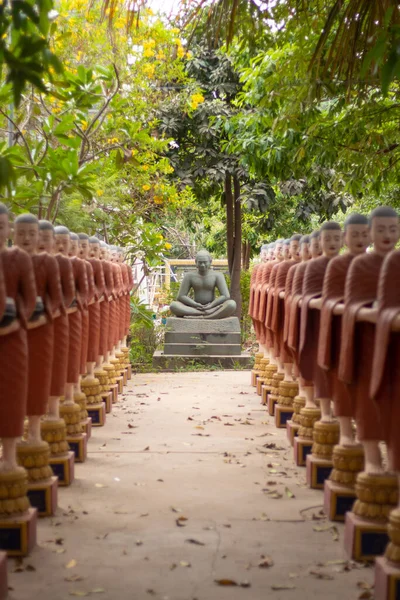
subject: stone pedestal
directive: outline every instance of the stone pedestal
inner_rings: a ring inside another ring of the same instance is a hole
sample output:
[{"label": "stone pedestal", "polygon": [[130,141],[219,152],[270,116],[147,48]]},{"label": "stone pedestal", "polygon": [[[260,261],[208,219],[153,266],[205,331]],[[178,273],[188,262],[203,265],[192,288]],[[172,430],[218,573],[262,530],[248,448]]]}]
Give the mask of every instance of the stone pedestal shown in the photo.
[{"label": "stone pedestal", "polygon": [[4,600],[7,598],[8,592],[7,566],[7,557],[4,552],[0,552],[0,600]]},{"label": "stone pedestal", "polygon": [[202,319],[174,318],[167,318],[164,349],[163,353],[159,351],[153,355],[153,367],[172,369],[194,361],[210,365],[220,365],[224,368],[234,368],[238,366],[250,366],[252,361],[250,354],[241,354],[241,340],[240,323],[238,317],[232,317],[214,320]]}]

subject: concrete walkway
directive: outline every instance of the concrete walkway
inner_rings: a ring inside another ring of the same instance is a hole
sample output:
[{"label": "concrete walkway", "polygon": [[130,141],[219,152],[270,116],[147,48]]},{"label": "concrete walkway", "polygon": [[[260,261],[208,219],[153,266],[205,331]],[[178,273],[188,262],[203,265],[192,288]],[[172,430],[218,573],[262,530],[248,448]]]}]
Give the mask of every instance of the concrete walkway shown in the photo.
[{"label": "concrete walkway", "polygon": [[[346,562],[342,548],[343,526],[333,526],[321,516],[322,492],[309,490],[305,485],[305,470],[294,465],[284,430],[277,430],[251,386],[249,372],[174,373],[134,375],[126,394],[107,419],[106,427],[95,429],[89,444],[89,459],[85,464],[76,466],[77,479],[69,489],[59,489],[59,509],[56,517],[39,521],[39,547],[18,567],[15,561],[9,560],[10,598],[14,600],[66,600],[72,597],[97,597],[102,600],[185,600],[338,599],[368,598],[373,576],[373,569]],[[220,586],[215,580],[236,582],[237,586]]]}]

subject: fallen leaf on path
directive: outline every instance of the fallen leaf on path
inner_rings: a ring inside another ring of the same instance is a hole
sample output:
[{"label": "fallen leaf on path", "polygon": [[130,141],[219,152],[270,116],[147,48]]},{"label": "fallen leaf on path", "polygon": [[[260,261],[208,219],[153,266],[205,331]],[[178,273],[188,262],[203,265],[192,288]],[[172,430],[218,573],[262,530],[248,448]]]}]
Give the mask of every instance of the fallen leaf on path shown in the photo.
[{"label": "fallen leaf on path", "polygon": [[332,580],[335,578],[330,574],[325,572],[314,570],[310,570],[309,573],[311,575],[318,579],[323,580]]},{"label": "fallen leaf on path", "polygon": [[271,588],[273,591],[290,590],[296,589],[296,586],[288,584],[284,584],[280,585],[272,585]]},{"label": "fallen leaf on path", "polygon": [[195,426],[195,428],[200,430],[204,430],[204,427],[202,426]]},{"label": "fallen leaf on path", "polygon": [[67,551],[63,548],[61,549],[57,549],[53,551],[58,554],[62,554],[66,552]]},{"label": "fallen leaf on path", "polygon": [[171,508],[172,512],[177,513],[181,513],[182,511],[182,509],[178,508],[176,508],[172,506]]},{"label": "fallen leaf on path", "polygon": [[372,592],[371,590],[364,590],[358,597],[359,600],[372,600],[373,597]]},{"label": "fallen leaf on path", "polygon": [[141,519],[143,517],[148,517],[149,515],[149,513],[144,513],[140,515]]},{"label": "fallen leaf on path", "polygon": [[89,592],[76,590],[77,591],[71,591],[70,590],[69,595],[79,597],[84,597],[89,595]]},{"label": "fallen leaf on path", "polygon": [[148,446],[146,447],[145,447],[143,451],[149,451],[150,449],[150,447]]},{"label": "fallen leaf on path", "polygon": [[224,426],[234,426],[234,424],[227,422],[228,423],[224,423]]},{"label": "fallen leaf on path", "polygon": [[95,588],[91,590],[91,593],[95,594],[98,593],[104,593],[105,591],[105,589],[103,588]]},{"label": "fallen leaf on path", "polygon": [[179,527],[184,527],[186,526],[184,522],[188,520],[186,517],[182,516],[176,519],[176,525]]},{"label": "fallen leaf on path", "polygon": [[25,571],[32,572],[36,571],[36,568],[32,565],[28,564],[27,566],[26,564]]},{"label": "fallen leaf on path", "polygon": [[261,557],[263,558],[259,561],[258,566],[260,568],[268,568],[273,566],[274,564],[272,557],[268,556],[266,557]]},{"label": "fallen leaf on path", "polygon": [[136,543],[135,541],[136,546],[139,546],[143,545],[143,541],[141,540],[136,540]]},{"label": "fallen leaf on path", "polygon": [[286,494],[288,497],[289,498],[295,498],[295,496],[293,492],[287,487],[285,489]]},{"label": "fallen leaf on path", "polygon": [[185,567],[189,568],[191,567],[191,563],[186,561],[180,561],[180,563],[179,563],[181,567]]},{"label": "fallen leaf on path", "polygon": [[70,575],[72,576],[65,577],[64,580],[68,582],[76,582],[84,580],[84,577],[77,575]]},{"label": "fallen leaf on path", "polygon": [[370,584],[364,581],[359,581],[358,583],[357,581],[357,586],[359,589],[366,590],[371,590],[373,586]]},{"label": "fallen leaf on path", "polygon": [[188,543],[201,546],[205,546],[206,545],[202,542],[193,538],[189,538],[184,541],[187,543]]},{"label": "fallen leaf on path", "polygon": [[95,486],[95,487],[100,488],[104,488],[109,487],[105,485],[100,483],[96,483]]},{"label": "fallen leaf on path", "polygon": [[77,565],[77,561],[74,559],[71,560],[67,563],[65,567],[68,569],[73,568]]},{"label": "fallen leaf on path", "polygon": [[214,580],[217,585],[222,586],[238,586],[238,584],[236,581],[229,579],[217,579],[219,580]]}]

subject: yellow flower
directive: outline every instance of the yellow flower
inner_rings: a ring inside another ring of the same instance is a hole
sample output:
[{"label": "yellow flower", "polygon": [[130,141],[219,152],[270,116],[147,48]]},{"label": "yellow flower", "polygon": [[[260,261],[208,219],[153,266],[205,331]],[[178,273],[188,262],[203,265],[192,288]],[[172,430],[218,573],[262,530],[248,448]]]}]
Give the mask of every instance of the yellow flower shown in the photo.
[{"label": "yellow flower", "polygon": [[142,187],[143,190],[146,191],[150,190],[151,186],[147,184],[144,184]]},{"label": "yellow flower", "polygon": [[199,93],[192,95],[190,101],[190,105],[193,110],[198,109],[196,108],[200,105],[199,104],[203,103],[205,99],[203,95]]},{"label": "yellow flower", "polygon": [[146,171],[150,168],[149,167],[148,165],[142,165],[142,170]]},{"label": "yellow flower", "polygon": [[155,70],[155,66],[156,65],[147,63],[143,67],[143,71],[146,76],[150,79],[154,77]]},{"label": "yellow flower", "polygon": [[155,195],[153,199],[155,204],[158,204],[159,205],[163,203],[163,198],[160,196]]},{"label": "yellow flower", "polygon": [[165,242],[165,249],[169,250],[173,247],[172,246],[171,244],[167,242],[166,244]]},{"label": "yellow flower", "polygon": [[147,58],[149,57],[153,57],[154,55],[154,51],[149,48],[148,48],[144,50],[143,56]]},{"label": "yellow flower", "polygon": [[101,197],[103,194],[104,196],[104,191],[100,189],[98,189],[97,191],[96,189],[96,194]]},{"label": "yellow flower", "polygon": [[82,130],[84,131],[86,130],[88,126],[88,122],[86,120],[82,120],[81,125]]}]

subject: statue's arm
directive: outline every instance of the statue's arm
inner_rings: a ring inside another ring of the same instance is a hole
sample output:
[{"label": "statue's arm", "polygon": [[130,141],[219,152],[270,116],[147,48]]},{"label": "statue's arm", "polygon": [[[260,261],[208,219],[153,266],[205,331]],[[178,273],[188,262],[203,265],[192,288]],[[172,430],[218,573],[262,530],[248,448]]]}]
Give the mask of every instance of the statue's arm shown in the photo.
[{"label": "statue's arm", "polygon": [[214,299],[211,303],[207,305],[207,309],[213,308],[223,304],[227,300],[231,297],[228,289],[224,275],[221,273],[216,273],[216,286],[220,294],[220,296]]},{"label": "statue's arm", "polygon": [[194,308],[203,308],[202,305],[191,298],[188,295],[192,286],[190,274],[186,274],[184,277],[179,290],[177,298],[177,301],[181,302],[181,303]]}]

